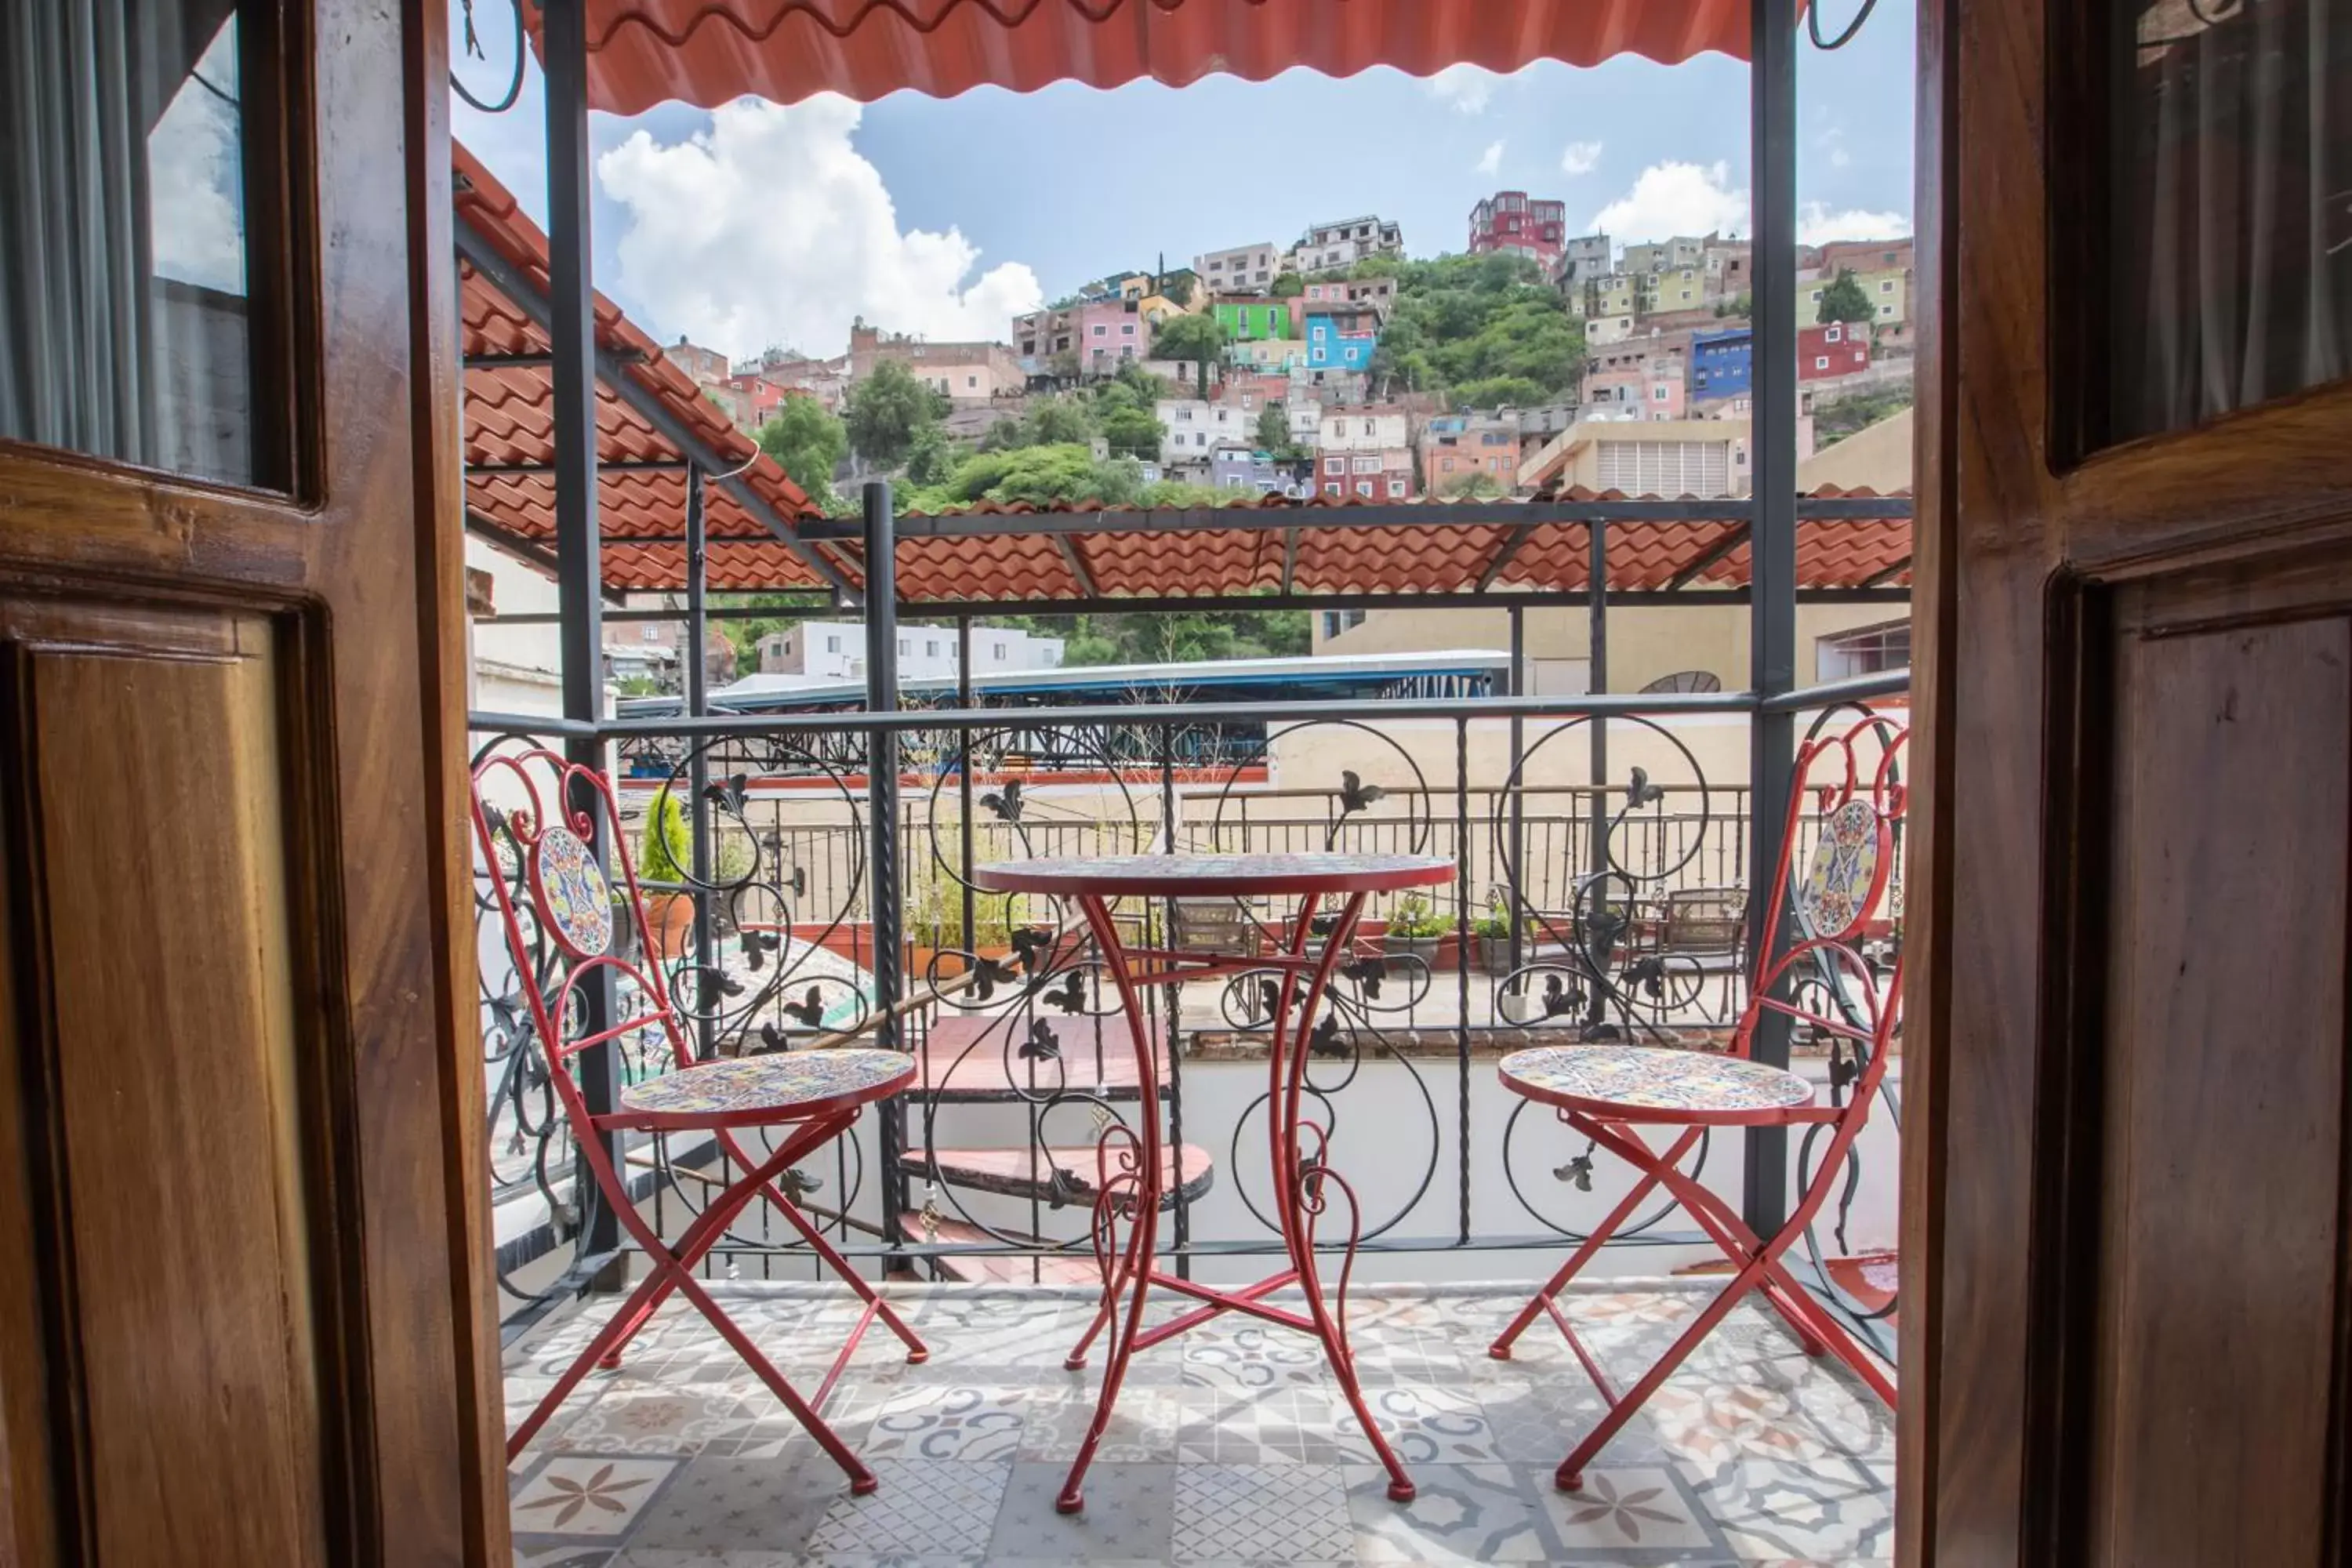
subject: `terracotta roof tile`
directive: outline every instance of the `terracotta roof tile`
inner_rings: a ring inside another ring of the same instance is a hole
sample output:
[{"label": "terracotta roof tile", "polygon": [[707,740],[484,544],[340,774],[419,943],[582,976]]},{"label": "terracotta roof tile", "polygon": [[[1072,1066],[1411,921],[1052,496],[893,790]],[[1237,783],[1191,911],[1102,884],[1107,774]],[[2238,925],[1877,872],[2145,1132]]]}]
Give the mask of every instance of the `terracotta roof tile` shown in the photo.
[{"label": "terracotta roof tile", "polygon": [[[467,510],[509,533],[525,540],[551,541],[554,534],[552,475],[482,471],[486,468],[549,464],[553,458],[551,370],[544,367],[499,366],[467,370],[463,379]],[[805,496],[617,307],[599,294],[594,300],[599,347],[639,359],[627,373],[722,460],[745,464],[741,480],[784,523],[814,512]],[[543,281],[547,275],[547,237],[521,211],[514,197],[464,147],[454,148],[457,216],[529,277]],[[682,534],[686,494],[684,470],[605,469],[599,475],[599,518],[606,539],[676,538]],[[468,357],[545,353],[549,339],[520,308],[471,266],[461,267],[462,352]],[[598,458],[604,464],[677,461],[680,450],[602,384],[597,404]],[[743,586],[820,586],[817,576],[782,547],[770,542],[760,558],[738,557]],[[705,490],[708,525],[712,539],[773,540],[766,526],[719,485]],[[615,587],[631,575],[658,574],[659,549],[622,559],[625,546],[607,545],[606,576]],[[671,550],[680,559],[669,580],[682,583],[682,550]]]},{"label": "terracotta roof tile", "polygon": [[[868,102],[905,88],[943,99],[985,84],[1025,93],[1066,79],[1105,89],[1143,77],[1181,86],[1215,71],[1260,81],[1299,65],[1343,78],[1382,64],[1421,77],[1461,62],[1507,73],[1542,58],[1586,67],[1630,51],[1668,64],[1709,49],[1745,58],[1749,29],[1748,0],[586,0],[591,104],[626,116],[674,99],[711,109],[747,93],[786,104],[827,90]],[[538,7],[522,7],[537,47]]]}]

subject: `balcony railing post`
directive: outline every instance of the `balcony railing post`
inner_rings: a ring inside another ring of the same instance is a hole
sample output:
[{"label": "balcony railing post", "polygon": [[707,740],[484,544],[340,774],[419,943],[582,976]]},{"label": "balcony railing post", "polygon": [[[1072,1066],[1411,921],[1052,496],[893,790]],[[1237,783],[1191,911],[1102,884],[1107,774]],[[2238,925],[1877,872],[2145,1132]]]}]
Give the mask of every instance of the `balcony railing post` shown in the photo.
[{"label": "balcony railing post", "polygon": [[[1750,691],[1767,704],[1752,716],[1748,874],[1750,963],[1760,973],[1776,955],[1759,951],[1768,900],[1780,856],[1793,768],[1794,717],[1769,705],[1795,686],[1796,437],[1797,433],[1796,207],[1796,0],[1751,0],[1751,141],[1754,216]],[[1746,1139],[1743,1209],[1746,1222],[1759,1236],[1780,1230],[1788,1209],[1787,1142],[1785,1130],[1757,1128]],[[1776,1067],[1789,1062],[1790,1030],[1785,1014],[1765,1009],[1749,1041],[1752,1058]]]},{"label": "balcony railing post", "polygon": [[[551,400],[562,703],[565,719],[593,725],[604,718],[601,544],[597,510],[597,447],[595,351],[591,280],[591,193],[588,160],[585,22],[580,5],[556,5],[547,12],[543,57],[550,246],[549,286]],[[582,1053],[576,1064],[583,1097],[591,1114],[609,1113],[617,1101],[622,1046],[616,1039]],[[593,1197],[597,1190],[584,1159],[573,1173],[573,1200],[593,1214],[582,1242],[583,1256],[595,1257],[618,1250],[619,1217]],[[578,987],[583,1034],[600,1033],[614,1016],[612,970],[599,967]],[[566,739],[565,754],[575,764],[601,770],[606,762],[604,744],[593,732]],[[601,864],[609,865],[613,847],[598,814],[576,800],[595,827],[589,847]],[[625,1280],[626,1262],[617,1258],[593,1281],[595,1289],[617,1289]],[[623,1158],[619,1136],[612,1136],[606,1152],[617,1166]]]},{"label": "balcony railing post", "polygon": [[[697,1057],[707,1061],[715,1054],[710,1009],[714,958],[714,914],[709,889],[717,858],[713,852],[708,742],[690,745],[688,781],[692,834],[691,866],[695,925],[696,978],[690,1000],[697,1017]],[[704,479],[699,468],[689,466],[687,474],[686,520],[688,589],[687,647],[683,650],[688,712],[697,718],[708,713],[708,682],[704,649],[707,629],[707,530]]]},{"label": "balcony railing post", "polygon": [[[900,1029],[893,1009],[902,994],[903,903],[898,838],[898,731],[885,725],[870,731],[867,759],[870,898],[872,905],[874,1005],[880,1017],[875,1043],[887,1049],[900,1046]],[[866,700],[869,712],[894,715],[898,708],[895,528],[890,487],[887,481],[868,481],[863,490]],[[906,1175],[898,1163],[905,1116],[903,1101],[893,1101],[877,1120],[884,1231],[894,1247],[900,1238],[899,1222],[906,1206]]]},{"label": "balcony railing post", "polygon": [[1468,719],[1455,719],[1455,840],[1457,920],[1454,934],[1457,973],[1457,1016],[1454,1032],[1457,1058],[1457,1117],[1458,1243],[1467,1245],[1472,1234],[1471,1047],[1469,1030],[1469,979],[1470,953],[1467,931],[1470,868],[1470,828],[1468,797]]},{"label": "balcony railing post", "polygon": [[[1582,917],[1602,931],[1611,893],[1608,795],[1609,773],[1608,720],[1605,714],[1595,714],[1588,730],[1593,901]],[[1589,549],[1588,616],[1589,693],[1601,695],[1609,689],[1607,631],[1608,586],[1606,523],[1596,519],[1588,525]],[[1619,942],[1614,938],[1604,950],[1590,936],[1585,942],[1588,956],[1602,973],[1592,975],[1586,1017],[1588,1026],[1596,1030],[1606,1022],[1608,988],[1602,974],[1618,955]]]},{"label": "balcony railing post", "polygon": [[[1506,917],[1509,971],[1515,973],[1524,961],[1521,907],[1522,902],[1520,883],[1526,880],[1525,797],[1526,781],[1521,773],[1524,761],[1525,727],[1523,719],[1515,713],[1509,721],[1509,765],[1507,776],[1510,780],[1508,869],[1513,884],[1502,889]],[[1507,690],[1514,700],[1527,695],[1525,617],[1523,608],[1514,604],[1508,614],[1510,666]]]},{"label": "balcony railing post", "polygon": [[[1163,1043],[1170,1067],[1169,1119],[1169,1147],[1178,1152],[1178,1168],[1181,1173],[1183,1125],[1181,1056],[1180,1050],[1181,988],[1172,984],[1165,989],[1166,1014]],[[1178,854],[1181,812],[1175,791],[1174,751],[1176,728],[1172,722],[1160,727],[1159,753],[1161,806],[1161,839],[1166,853]],[[1190,1279],[1191,1205],[1179,1174],[1173,1216],[1173,1243],[1179,1277]],[[1171,896],[1160,910],[1163,945],[1173,946],[1176,941],[1175,900]]]}]

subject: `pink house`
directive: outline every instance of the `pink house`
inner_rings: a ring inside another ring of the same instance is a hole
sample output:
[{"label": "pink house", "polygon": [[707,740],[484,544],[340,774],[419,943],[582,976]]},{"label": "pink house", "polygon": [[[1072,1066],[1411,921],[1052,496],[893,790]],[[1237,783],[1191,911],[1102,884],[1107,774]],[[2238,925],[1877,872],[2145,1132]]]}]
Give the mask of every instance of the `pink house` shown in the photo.
[{"label": "pink house", "polygon": [[1085,302],[1075,310],[1075,348],[1083,374],[1108,374],[1116,373],[1122,362],[1148,358],[1150,338],[1150,327],[1133,300],[1114,299]]}]

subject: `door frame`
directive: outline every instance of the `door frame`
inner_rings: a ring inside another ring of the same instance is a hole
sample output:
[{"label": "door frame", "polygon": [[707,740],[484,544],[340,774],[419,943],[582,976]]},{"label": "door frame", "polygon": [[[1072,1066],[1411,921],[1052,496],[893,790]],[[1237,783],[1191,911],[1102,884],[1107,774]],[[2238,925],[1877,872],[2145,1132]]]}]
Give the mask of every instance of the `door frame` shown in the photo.
[{"label": "door frame", "polygon": [[[2078,810],[2099,761],[2080,744],[2100,714],[2098,620],[2106,590],[2162,575],[2241,566],[2275,573],[2297,552],[2352,543],[2352,384],[2334,383],[2185,430],[2133,440],[2071,460],[2051,369],[2080,363],[2079,346],[2054,300],[2070,255],[2063,161],[2103,107],[2070,92],[2048,56],[2053,41],[2084,47],[2063,0],[1992,5],[1920,0],[1918,52],[1918,373],[1910,944],[1902,1186],[1897,1560],[1907,1567],[2000,1562],[2064,1563],[2065,1506],[2054,1479],[2079,1429],[2084,1317],[2096,1269],[2075,1261],[2084,1148],[2095,1141],[2101,1107],[2077,1078],[2096,1049],[2106,948],[2101,909],[2077,906],[2074,889],[2094,885],[2105,847],[2101,825]],[[2242,469],[2210,460],[2214,440],[2266,463],[2261,491],[2247,495]]]}]

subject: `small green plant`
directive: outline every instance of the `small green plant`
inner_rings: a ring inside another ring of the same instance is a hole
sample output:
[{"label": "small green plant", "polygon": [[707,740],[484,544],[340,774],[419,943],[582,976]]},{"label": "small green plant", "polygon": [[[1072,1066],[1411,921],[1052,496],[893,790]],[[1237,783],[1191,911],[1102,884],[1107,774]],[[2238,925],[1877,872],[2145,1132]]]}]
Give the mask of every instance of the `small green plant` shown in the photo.
[{"label": "small green plant", "polygon": [[1500,890],[1490,893],[1485,913],[1472,922],[1472,935],[1482,939],[1507,940],[1513,932],[1513,921],[1507,911]]},{"label": "small green plant", "polygon": [[[637,875],[644,881],[690,884],[693,858],[692,834],[682,800],[665,784],[648,805],[637,852]],[[756,862],[752,846],[745,836],[719,831],[713,824],[713,884],[722,888],[740,881],[751,874]]]},{"label": "small green plant", "polygon": [[1424,897],[1415,894],[1401,899],[1389,917],[1386,928],[1387,935],[1407,941],[1429,940],[1444,936],[1454,929],[1456,922],[1454,915],[1434,910]]},{"label": "small green plant", "polygon": [[641,879],[663,882],[683,882],[688,879],[692,856],[691,834],[681,802],[667,784],[656,793],[647,807],[638,849],[637,872]]}]

